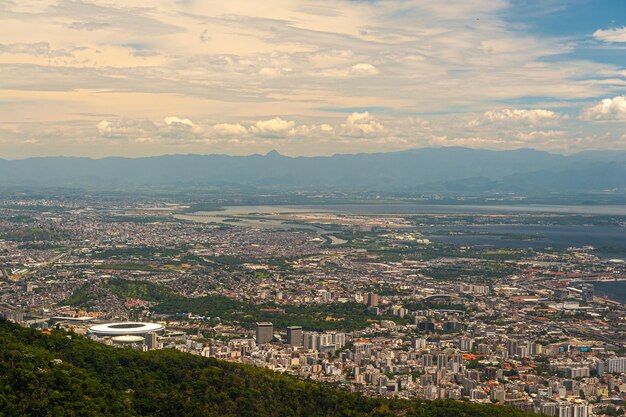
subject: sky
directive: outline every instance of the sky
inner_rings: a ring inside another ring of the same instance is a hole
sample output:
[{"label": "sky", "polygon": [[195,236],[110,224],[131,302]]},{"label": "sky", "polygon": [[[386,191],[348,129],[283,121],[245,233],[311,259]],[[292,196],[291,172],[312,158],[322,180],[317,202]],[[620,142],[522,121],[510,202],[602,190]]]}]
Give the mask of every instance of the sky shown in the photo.
[{"label": "sky", "polygon": [[457,146],[490,149],[532,148],[566,154],[595,149],[626,150],[626,0],[331,0],[231,0],[126,0],[94,1],[0,0],[0,159],[18,159],[35,156],[144,156],[188,153],[245,155],[275,150],[290,156],[331,155],[337,153],[385,152],[424,147]]}]

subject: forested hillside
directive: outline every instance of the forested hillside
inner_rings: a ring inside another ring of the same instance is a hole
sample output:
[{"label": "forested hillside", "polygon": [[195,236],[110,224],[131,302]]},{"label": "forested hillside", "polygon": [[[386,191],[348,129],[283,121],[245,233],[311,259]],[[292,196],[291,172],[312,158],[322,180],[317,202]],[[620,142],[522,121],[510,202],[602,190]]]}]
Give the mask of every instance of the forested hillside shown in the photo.
[{"label": "forested hillside", "polygon": [[40,416],[393,416],[446,417],[465,416],[496,417],[529,415],[507,407],[478,405],[466,402],[438,401],[434,402],[374,399],[257,368],[233,364],[169,350],[143,352],[108,347],[78,336],[56,331],[49,335],[0,320],[0,415],[7,416],[35,415]]}]

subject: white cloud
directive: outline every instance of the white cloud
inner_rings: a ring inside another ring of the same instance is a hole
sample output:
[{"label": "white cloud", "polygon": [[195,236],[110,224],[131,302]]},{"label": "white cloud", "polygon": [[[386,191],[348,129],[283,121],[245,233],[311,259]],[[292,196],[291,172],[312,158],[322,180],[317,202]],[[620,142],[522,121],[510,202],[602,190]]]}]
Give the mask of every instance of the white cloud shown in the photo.
[{"label": "white cloud", "polygon": [[278,117],[272,119],[268,120],[261,120],[256,122],[250,129],[252,132],[257,134],[261,136],[282,136],[286,134],[295,127],[295,121],[286,121]]},{"label": "white cloud", "polygon": [[532,142],[532,141],[554,139],[558,139],[563,138],[567,136],[567,132],[560,130],[552,130],[544,131],[538,130],[540,131],[523,132],[519,131],[514,133],[514,136],[520,140]]},{"label": "white cloud", "polygon": [[101,136],[106,136],[111,134],[112,132],[112,126],[110,122],[106,120],[102,120],[97,124],[97,128],[100,135]]},{"label": "white cloud", "polygon": [[152,137],[138,137],[133,139],[132,139],[134,143],[143,144],[155,144],[159,142],[154,138]]},{"label": "white cloud", "polygon": [[35,55],[46,55],[50,53],[51,49],[49,43],[45,42],[39,42],[35,43],[20,43],[4,44],[0,44],[0,53],[24,54]]},{"label": "white cloud", "polygon": [[133,140],[139,137],[152,137],[158,134],[158,128],[154,123],[148,120],[136,120],[123,118],[113,121],[105,120],[101,120],[96,126],[98,130],[99,136],[112,139],[126,139]]},{"label": "white cloud", "polygon": [[191,128],[195,126],[193,122],[190,119],[186,118],[182,118],[182,119],[175,116],[169,116],[164,118],[164,121],[166,125],[170,126],[174,125],[175,126],[187,126]]},{"label": "white cloud", "polygon": [[267,77],[276,77],[288,75],[292,73],[294,69],[287,67],[281,67],[277,68],[271,67],[263,67],[259,72],[260,75]]},{"label": "white cloud", "polygon": [[81,30],[92,31],[100,29],[108,28],[110,26],[108,23],[100,22],[73,22],[65,26],[69,29],[76,30]]},{"label": "white cloud", "polygon": [[368,63],[359,63],[352,66],[350,72],[352,75],[359,76],[371,76],[379,74],[379,70],[375,66]]},{"label": "white cloud", "polygon": [[221,123],[213,125],[213,131],[219,136],[243,136],[247,134],[248,130],[242,125],[238,123],[233,124],[229,123]]},{"label": "white cloud", "polygon": [[323,68],[335,66],[340,65],[344,65],[353,60],[354,54],[352,51],[348,50],[334,49],[329,50],[325,50],[313,53],[308,56],[308,60],[314,67]]},{"label": "white cloud", "polygon": [[337,78],[344,78],[352,76],[355,77],[362,77],[373,76],[379,74],[379,70],[373,65],[368,63],[358,63],[348,67],[338,67],[326,68],[318,72],[318,74],[324,77]]},{"label": "white cloud", "polygon": [[369,117],[369,112],[357,113],[359,112],[355,112],[353,113],[347,117],[347,120],[348,124],[354,124],[368,119]]},{"label": "white cloud", "polygon": [[581,117],[585,120],[605,121],[610,120],[626,120],[626,96],[614,96],[616,97],[604,99],[599,103],[593,106],[589,107],[583,112]]},{"label": "white cloud", "polygon": [[469,125],[472,127],[489,124],[517,124],[536,125],[553,124],[559,121],[563,117],[559,114],[550,110],[540,109],[533,109],[529,110],[523,109],[501,109],[503,110],[491,111],[487,111],[479,118],[470,121]]},{"label": "white cloud", "polygon": [[619,28],[612,28],[604,30],[600,29],[595,31],[593,34],[594,38],[607,42],[626,42],[626,26]]},{"label": "white cloud", "polygon": [[169,116],[164,118],[165,127],[164,125],[159,129],[162,136],[173,139],[192,138],[197,138],[204,134],[204,128],[201,126],[196,124],[191,120],[187,118],[180,118],[176,116]]},{"label": "white cloud", "polygon": [[342,125],[344,132],[349,135],[358,135],[363,134],[368,135],[383,131],[384,127],[382,123],[379,122],[370,116],[369,112],[358,113],[357,111],[347,116],[346,123]]},{"label": "white cloud", "polygon": [[445,136],[433,136],[429,142],[431,146],[456,146],[474,148],[487,148],[485,147],[500,149],[505,145],[506,148],[507,142],[501,139],[497,139],[477,137],[456,137],[452,138]]},{"label": "white cloud", "polygon": [[289,136],[296,137],[301,137],[318,138],[324,136],[326,136],[334,131],[334,127],[328,124],[314,125],[316,124],[308,125],[303,124],[295,127],[288,132]]},{"label": "white cloud", "polygon": [[[419,1],[359,2],[358,7],[347,1],[321,2],[315,0],[252,2],[155,2],[148,8],[139,1],[0,1],[0,37],[11,40],[0,45],[0,78],[3,89],[3,121],[16,121],[25,132],[0,135],[6,155],[30,156],[20,149],[20,138],[41,138],[43,153],[71,152],[101,156],[112,153],[133,153],[132,148],[112,148],[114,143],[154,143],[149,152],[164,153],[213,151],[254,152],[263,150],[268,140],[289,148],[292,155],[338,152],[378,151],[429,145],[429,136],[457,138],[489,147],[521,146],[524,139],[543,149],[560,139],[539,132],[567,130],[566,146],[572,146],[574,137],[596,136],[596,147],[613,146],[624,131],[620,123],[596,123],[551,112],[584,100],[595,105],[596,97],[613,97],[624,82],[625,70],[586,53],[580,38],[548,35],[512,25],[502,17],[510,11],[511,1],[499,0],[429,2]],[[319,109],[365,108],[374,105],[391,109],[376,118],[362,112],[337,121],[337,114]],[[596,42],[624,42],[625,27],[595,31]],[[618,110],[589,110],[590,120],[621,119]],[[524,106],[540,110],[515,110],[521,97],[550,97],[549,101],[528,102]],[[402,114],[423,114],[425,120],[404,126]],[[297,115],[298,123],[281,120],[273,115]],[[607,53],[618,54],[622,44],[605,45]],[[509,109],[485,113],[495,102]],[[562,55],[579,46],[581,54]],[[468,122],[475,117],[475,130],[468,129]],[[565,60],[545,59],[559,53]],[[59,137],[65,138],[66,148],[61,148]]]}]

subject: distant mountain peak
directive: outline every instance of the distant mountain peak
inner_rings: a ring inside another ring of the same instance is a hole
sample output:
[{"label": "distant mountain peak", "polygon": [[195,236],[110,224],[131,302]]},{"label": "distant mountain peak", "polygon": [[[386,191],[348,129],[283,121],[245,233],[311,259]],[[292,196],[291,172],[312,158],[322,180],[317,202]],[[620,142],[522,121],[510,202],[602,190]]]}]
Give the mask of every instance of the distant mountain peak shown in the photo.
[{"label": "distant mountain peak", "polygon": [[282,156],[278,151],[274,149],[266,153],[265,157],[277,157]]},{"label": "distant mountain peak", "polygon": [[394,190],[404,192],[471,192],[504,191],[521,192],[541,190],[554,191],[572,190],[576,191],[613,189],[626,190],[626,152],[597,152],[567,156],[532,150],[500,151],[458,148],[427,148],[385,153],[342,154],[328,157],[288,157],[273,149],[269,153],[246,156],[209,155],[166,155],[157,157],[129,158],[114,157],[101,159],[49,157],[18,160],[0,160],[0,188],[7,185],[50,186],[85,186],[168,185],[225,184],[249,187],[286,187],[346,190]]}]

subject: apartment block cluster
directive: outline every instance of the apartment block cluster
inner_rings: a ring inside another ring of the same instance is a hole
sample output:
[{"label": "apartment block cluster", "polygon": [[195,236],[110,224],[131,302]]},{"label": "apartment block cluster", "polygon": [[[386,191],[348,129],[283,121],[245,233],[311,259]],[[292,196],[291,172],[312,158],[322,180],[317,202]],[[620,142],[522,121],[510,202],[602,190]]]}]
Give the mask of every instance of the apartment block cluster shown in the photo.
[{"label": "apartment block cluster", "polygon": [[[416,324],[384,328],[380,322],[358,332],[308,332],[297,326],[288,327],[285,332],[276,332],[271,322],[256,323],[255,338],[195,343],[191,341],[181,348],[193,353],[260,366],[320,381],[333,383],[370,395],[440,399],[467,399],[477,402],[497,402],[522,410],[562,417],[585,417],[594,415],[593,408],[615,406],[614,392],[626,392],[626,357],[619,357],[599,346],[574,345],[569,342],[546,343],[532,338],[532,334],[506,334],[504,327],[485,325],[470,321],[462,327],[443,330],[442,325],[421,332]],[[422,312],[428,317],[443,318],[440,312]],[[377,303],[377,296],[367,296],[367,304]]]}]

